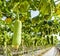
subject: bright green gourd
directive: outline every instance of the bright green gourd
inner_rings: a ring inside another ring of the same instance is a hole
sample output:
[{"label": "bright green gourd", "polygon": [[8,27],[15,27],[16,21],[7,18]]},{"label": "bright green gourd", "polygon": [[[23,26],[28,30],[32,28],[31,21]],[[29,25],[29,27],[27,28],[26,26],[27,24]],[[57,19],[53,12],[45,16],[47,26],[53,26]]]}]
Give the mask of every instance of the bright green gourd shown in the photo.
[{"label": "bright green gourd", "polygon": [[22,25],[21,21],[17,20],[16,19],[14,26],[14,33],[12,41],[12,47],[16,48],[17,49],[21,43],[21,35]]}]

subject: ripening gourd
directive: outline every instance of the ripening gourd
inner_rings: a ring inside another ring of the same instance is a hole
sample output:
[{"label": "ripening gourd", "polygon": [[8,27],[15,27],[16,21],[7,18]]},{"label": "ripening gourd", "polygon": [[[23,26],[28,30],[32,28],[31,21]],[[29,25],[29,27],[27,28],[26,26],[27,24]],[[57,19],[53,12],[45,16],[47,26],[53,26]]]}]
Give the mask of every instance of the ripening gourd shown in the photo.
[{"label": "ripening gourd", "polygon": [[21,33],[22,25],[21,21],[17,20],[16,19],[14,26],[14,33],[12,41],[12,47],[16,49],[18,49],[20,44],[21,44]]},{"label": "ripening gourd", "polygon": [[10,24],[12,21],[12,19],[10,18],[6,18],[5,20],[6,24]]},{"label": "ripening gourd", "polygon": [[59,17],[60,14],[60,3],[58,3],[56,7],[55,12]]}]

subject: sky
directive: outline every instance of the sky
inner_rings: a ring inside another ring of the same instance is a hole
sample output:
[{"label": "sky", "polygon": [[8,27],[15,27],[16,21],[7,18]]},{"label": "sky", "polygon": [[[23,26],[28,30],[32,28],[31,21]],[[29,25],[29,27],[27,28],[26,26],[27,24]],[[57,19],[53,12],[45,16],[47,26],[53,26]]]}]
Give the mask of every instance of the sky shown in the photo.
[{"label": "sky", "polygon": [[39,11],[37,10],[35,11],[31,10],[31,18],[35,17],[35,16],[39,15]]},{"label": "sky", "polygon": [[[60,3],[60,1],[59,1],[54,4],[56,4]],[[56,1],[58,0],[54,0]]]}]

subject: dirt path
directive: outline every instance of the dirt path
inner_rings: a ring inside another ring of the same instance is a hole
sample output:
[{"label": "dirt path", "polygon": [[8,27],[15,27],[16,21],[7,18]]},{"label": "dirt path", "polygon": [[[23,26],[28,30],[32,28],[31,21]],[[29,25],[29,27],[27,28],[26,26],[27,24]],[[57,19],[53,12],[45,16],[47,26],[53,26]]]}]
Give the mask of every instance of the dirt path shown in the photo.
[{"label": "dirt path", "polygon": [[59,52],[58,52],[57,48],[53,47],[49,50],[49,51],[42,55],[43,56],[54,56],[58,55]]},{"label": "dirt path", "polygon": [[60,52],[59,49],[56,55],[56,56],[60,56]]},{"label": "dirt path", "polygon": [[42,53],[47,51],[52,47],[44,49],[43,50],[39,50],[31,52],[30,52],[27,54],[23,54],[23,56],[37,56]]},{"label": "dirt path", "polygon": [[37,56],[41,53],[43,52],[42,51],[45,51],[45,52],[41,55],[44,56],[60,56],[60,52],[59,51],[56,47],[51,47],[53,48],[47,48],[48,51],[46,51],[44,50],[46,49],[40,50],[33,51],[26,53],[25,53],[21,56]]}]

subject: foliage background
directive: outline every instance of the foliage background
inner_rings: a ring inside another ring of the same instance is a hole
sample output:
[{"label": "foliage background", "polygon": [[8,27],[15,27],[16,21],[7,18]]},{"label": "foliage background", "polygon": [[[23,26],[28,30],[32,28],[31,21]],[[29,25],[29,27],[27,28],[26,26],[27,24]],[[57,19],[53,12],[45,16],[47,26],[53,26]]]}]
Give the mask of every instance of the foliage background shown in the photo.
[{"label": "foliage background", "polygon": [[[53,34],[58,34],[59,31],[60,33],[60,4],[58,4],[56,5],[54,0],[0,0],[0,45],[5,45],[6,42],[7,45],[11,45],[12,43],[13,32],[14,30],[13,31],[15,21],[19,18],[19,19],[22,23],[22,39],[23,45],[29,46],[33,46],[34,43],[34,46],[42,46],[51,45],[55,45],[58,41],[57,37],[52,35]],[[39,15],[35,17],[31,18],[31,10],[35,11],[38,10],[39,11]],[[5,17],[5,20],[1,18]],[[52,20],[52,17],[54,17],[54,20]],[[21,44],[22,46],[22,43]]]}]

